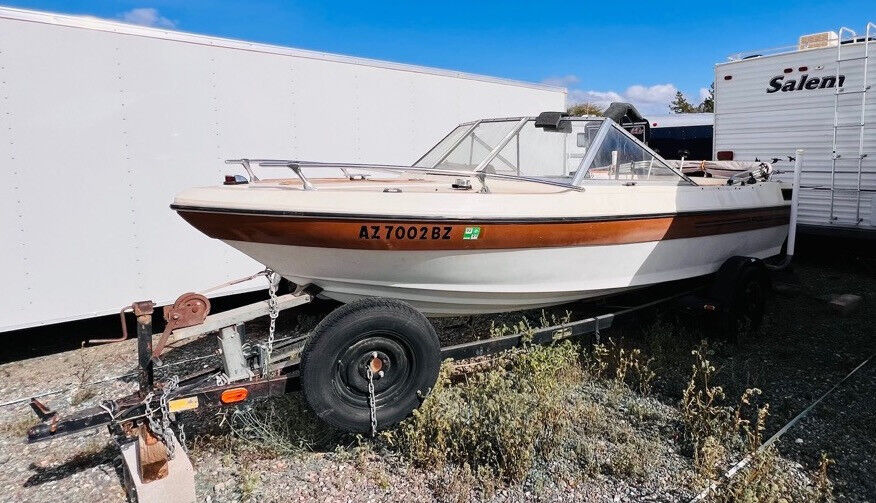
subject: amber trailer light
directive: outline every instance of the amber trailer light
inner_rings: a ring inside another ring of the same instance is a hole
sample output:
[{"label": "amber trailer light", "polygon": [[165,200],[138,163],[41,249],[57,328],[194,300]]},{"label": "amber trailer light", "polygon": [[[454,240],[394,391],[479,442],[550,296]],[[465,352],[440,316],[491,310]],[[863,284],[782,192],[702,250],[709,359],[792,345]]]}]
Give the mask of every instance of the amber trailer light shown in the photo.
[{"label": "amber trailer light", "polygon": [[224,404],[227,404],[239,402],[246,400],[248,396],[248,390],[245,388],[234,388],[223,391],[220,397],[220,401]]},{"label": "amber trailer light", "polygon": [[193,397],[188,397],[172,400],[168,404],[170,412],[179,412],[187,410],[191,410],[195,409],[199,407],[199,401],[197,396],[191,396]]}]

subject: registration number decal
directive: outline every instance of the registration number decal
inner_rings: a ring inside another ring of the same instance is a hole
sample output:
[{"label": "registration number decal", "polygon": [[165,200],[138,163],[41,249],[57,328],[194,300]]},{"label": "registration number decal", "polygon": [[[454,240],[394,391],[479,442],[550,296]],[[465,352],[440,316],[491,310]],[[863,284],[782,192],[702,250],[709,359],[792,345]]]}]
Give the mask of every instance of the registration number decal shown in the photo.
[{"label": "registration number decal", "polygon": [[451,239],[452,226],[383,225],[362,225],[360,228],[358,238],[369,240],[447,240]]},{"label": "registration number decal", "polygon": [[481,227],[466,227],[463,236],[463,240],[477,240],[479,236],[481,231]]}]

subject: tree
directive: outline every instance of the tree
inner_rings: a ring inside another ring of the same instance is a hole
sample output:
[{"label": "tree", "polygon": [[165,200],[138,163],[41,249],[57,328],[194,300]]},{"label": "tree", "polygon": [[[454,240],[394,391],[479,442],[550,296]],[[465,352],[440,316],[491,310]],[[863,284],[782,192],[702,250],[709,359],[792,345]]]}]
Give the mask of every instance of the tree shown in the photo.
[{"label": "tree", "polygon": [[703,112],[714,113],[714,82],[712,82],[709,89],[709,93],[707,97],[703,100],[701,104],[697,106],[697,112]]},{"label": "tree", "polygon": [[602,116],[604,111],[601,107],[593,103],[579,103],[569,107],[567,110],[567,113],[572,116],[584,116],[588,115],[593,116]]},{"label": "tree", "polygon": [[684,96],[681,91],[677,91],[674,100],[670,103],[669,107],[672,112],[677,113],[689,113],[698,112],[697,107],[693,106]]},{"label": "tree", "polygon": [[677,113],[714,113],[714,81],[710,86],[708,96],[697,106],[692,105],[679,90],[676,93],[675,99],[671,102],[669,106],[672,112]]}]

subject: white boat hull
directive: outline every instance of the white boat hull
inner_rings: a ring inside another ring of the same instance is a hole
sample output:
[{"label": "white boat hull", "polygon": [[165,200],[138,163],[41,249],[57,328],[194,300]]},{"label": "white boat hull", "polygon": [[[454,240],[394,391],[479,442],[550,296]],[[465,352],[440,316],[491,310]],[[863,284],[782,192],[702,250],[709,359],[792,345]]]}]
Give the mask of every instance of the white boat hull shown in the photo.
[{"label": "white boat hull", "polygon": [[778,254],[788,231],[789,205],[776,183],[687,185],[681,184],[589,184],[580,192],[531,182],[491,180],[489,193],[452,189],[446,178],[430,176],[425,179],[324,181],[321,190],[302,190],[299,185],[278,185],[287,182],[265,181],[247,185],[192,189],[177,197],[174,207],[186,221],[212,238],[219,239],[298,284],[313,284],[323,289],[324,296],[343,302],[374,296],[402,299],[428,315],[457,315],[514,311],[609,295],[634,288],[706,275],[717,271],[726,259],[736,255],[763,258]]},{"label": "white boat hull", "polygon": [[326,248],[228,240],[224,242],[274,269],[293,283],[319,285],[324,296],[343,302],[349,302],[358,298],[376,296],[401,299],[430,316],[477,314],[513,311],[554,305],[581,299],[594,298],[655,284],[701,276],[715,272],[727,258],[738,255],[764,258],[778,254],[789,227],[785,225],[744,231],[687,238],[621,244],[510,249],[439,250],[417,251]]}]

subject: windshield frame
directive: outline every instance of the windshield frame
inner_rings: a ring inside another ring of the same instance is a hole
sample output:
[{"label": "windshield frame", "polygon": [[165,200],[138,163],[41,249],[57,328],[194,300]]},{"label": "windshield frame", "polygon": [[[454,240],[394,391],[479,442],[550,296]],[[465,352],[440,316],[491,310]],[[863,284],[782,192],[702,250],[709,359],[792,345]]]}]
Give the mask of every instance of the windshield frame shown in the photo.
[{"label": "windshield frame", "polygon": [[[612,128],[617,130],[640,146],[649,154],[659,161],[668,169],[677,175],[685,182],[690,185],[697,185],[689,177],[679,170],[669,165],[665,159],[614,121],[609,119],[603,119],[603,123],[593,140],[591,145],[601,145]],[[593,160],[597,154],[598,149],[589,149],[580,163],[575,175],[570,184],[577,186],[583,186],[586,180],[584,177],[588,171],[584,167],[589,167]]]},{"label": "windshield frame", "polygon": [[[519,135],[523,127],[530,121],[535,121],[536,117],[526,116],[520,117],[497,118],[476,120],[462,123],[455,127],[410,166],[417,169],[434,170],[452,154],[479,125],[486,123],[503,122],[516,123],[513,127],[472,170],[459,170],[460,175],[464,174],[470,176],[482,173],[487,165],[494,160],[514,137]],[[602,122],[590,145],[597,146],[602,144],[611,128],[614,128],[640,146],[650,155],[679,177],[681,181],[691,185],[696,185],[690,178],[668,164],[664,158],[612,120],[604,117],[584,116],[580,117],[563,117],[561,121],[572,122]],[[568,183],[551,179],[550,184],[580,189],[587,184],[586,171],[582,168],[590,165],[597,154],[598,148],[588,148],[574,175]],[[447,148],[440,158],[429,166],[416,166],[447,138],[460,128],[467,126],[464,133]],[[506,175],[538,181],[542,178],[517,175]]]}]

